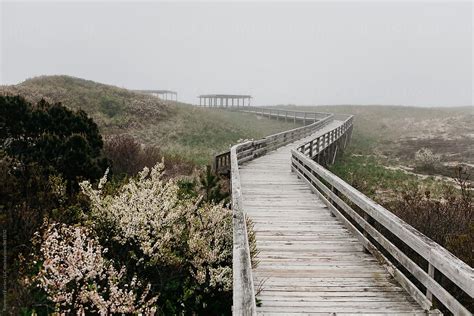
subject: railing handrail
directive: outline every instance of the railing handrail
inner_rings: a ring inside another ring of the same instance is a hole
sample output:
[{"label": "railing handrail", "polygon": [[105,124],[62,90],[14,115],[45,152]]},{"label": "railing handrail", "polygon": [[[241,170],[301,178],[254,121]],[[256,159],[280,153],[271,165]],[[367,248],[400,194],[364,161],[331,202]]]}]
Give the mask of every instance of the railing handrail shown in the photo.
[{"label": "railing handrail", "polygon": [[247,231],[245,213],[242,207],[242,197],[239,171],[238,167],[237,148],[245,143],[233,145],[230,151],[231,169],[232,210],[233,212],[233,315],[256,315],[255,291],[253,282],[250,251]]},{"label": "railing handrail", "polygon": [[[422,293],[416,287],[406,276],[397,275],[397,279],[417,300],[424,307],[431,306],[432,296],[436,297],[440,302],[457,315],[470,315],[472,314],[434,279],[435,268],[443,274],[453,283],[472,298],[474,293],[474,269],[455,256],[447,250],[386,209],[369,198],[310,158],[305,149],[311,141],[303,144],[292,150],[292,168],[315,189],[319,188],[323,193],[319,192],[323,201],[327,203],[328,207],[335,212],[340,212],[334,207],[335,203],[341,208],[355,221],[361,226],[363,231],[367,233],[373,238],[416,278],[427,290],[426,295]],[[334,190],[340,193],[408,246],[428,262],[428,272],[425,271],[379,232],[375,230],[369,222],[359,215],[337,195]],[[369,247],[375,247],[364,237],[359,235],[364,243],[370,243]],[[316,177],[318,176],[328,184],[330,188]],[[397,270],[394,265],[390,268]],[[376,252],[379,250],[371,248]]]},{"label": "railing handrail", "polygon": [[[278,111],[283,112],[303,114],[310,115],[314,114],[319,115],[324,115],[328,116],[329,115],[333,115],[333,113],[323,112],[301,111],[297,111],[288,109],[284,109],[276,107],[267,107],[247,106],[244,106],[240,107],[230,107],[225,109],[227,109],[241,111],[246,111],[259,113],[263,110],[264,111],[270,110],[271,111]],[[251,111],[251,110],[255,110],[256,111]]]}]

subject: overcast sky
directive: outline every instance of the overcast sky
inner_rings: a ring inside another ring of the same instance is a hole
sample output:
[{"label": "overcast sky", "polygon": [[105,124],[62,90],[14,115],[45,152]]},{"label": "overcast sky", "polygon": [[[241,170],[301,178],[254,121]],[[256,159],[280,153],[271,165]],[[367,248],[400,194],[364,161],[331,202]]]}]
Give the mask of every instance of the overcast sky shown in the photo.
[{"label": "overcast sky", "polygon": [[133,89],[170,89],[178,91],[181,101],[197,103],[197,95],[211,93],[252,94],[257,105],[284,104],[386,104],[432,106],[473,105],[473,2],[387,2],[218,2],[126,2],[46,3],[36,2],[1,2],[0,84],[14,84],[34,76],[46,74],[65,74]]}]

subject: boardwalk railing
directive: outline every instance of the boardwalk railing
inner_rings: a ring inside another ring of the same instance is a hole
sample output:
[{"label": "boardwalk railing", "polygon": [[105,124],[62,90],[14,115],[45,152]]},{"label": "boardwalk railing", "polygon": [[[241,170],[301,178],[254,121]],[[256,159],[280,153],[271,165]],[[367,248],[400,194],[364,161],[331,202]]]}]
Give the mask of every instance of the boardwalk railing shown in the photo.
[{"label": "boardwalk railing", "polygon": [[[386,267],[389,272],[420,305],[427,310],[432,309],[433,296],[455,315],[471,315],[470,311],[438,282],[440,274],[468,296],[467,301],[472,301],[474,290],[474,270],[438,244],[412,227],[380,205],[376,203],[313,160],[319,160],[334,139],[341,139],[341,133],[351,130],[352,124],[347,120],[340,127],[292,150],[292,170],[310,186],[336,217],[346,224],[367,250],[371,253]],[[423,259],[415,259],[415,255]]]},{"label": "boardwalk railing", "polygon": [[237,150],[244,143],[232,147],[230,152],[231,168],[232,212],[233,210],[233,315],[256,315],[256,310],[255,293],[252,275],[251,259],[245,215],[242,205],[242,195],[238,165]]},{"label": "boardwalk railing", "polygon": [[334,163],[338,150],[345,149],[352,135],[353,116],[349,115],[340,115],[340,114],[333,117],[344,122],[336,128],[314,139],[299,146],[297,150],[312,159],[316,158],[318,162],[321,162],[325,165]]},{"label": "boardwalk railing", "polygon": [[[310,113],[306,116],[318,117],[318,120],[309,125],[296,128],[268,136],[258,140],[241,143],[236,145],[236,154],[240,164],[242,163],[263,155],[267,152],[278,148],[289,143],[293,142],[306,136],[310,135],[328,123],[333,119],[334,115],[325,113]],[[216,155],[214,161],[214,170],[220,173],[224,173],[229,171],[231,166],[231,151],[226,151],[226,152]],[[245,107],[246,111],[249,107]]]},{"label": "boardwalk railing", "polygon": [[331,113],[317,112],[311,112],[295,111],[283,109],[274,108],[270,107],[259,107],[248,106],[244,107],[239,107],[229,108],[230,110],[242,112],[247,113],[253,113],[272,119],[281,120],[287,122],[294,122],[292,123],[300,122],[304,125],[310,124],[318,121],[324,118],[332,115]]}]

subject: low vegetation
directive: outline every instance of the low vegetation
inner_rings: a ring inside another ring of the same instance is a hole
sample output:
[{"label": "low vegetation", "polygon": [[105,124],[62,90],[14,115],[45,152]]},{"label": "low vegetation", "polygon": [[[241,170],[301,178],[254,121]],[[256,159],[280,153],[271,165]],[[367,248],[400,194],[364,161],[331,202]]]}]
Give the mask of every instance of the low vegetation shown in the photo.
[{"label": "low vegetation", "polygon": [[366,156],[370,155],[375,156],[386,166],[402,166],[410,168],[414,168],[416,164],[415,155],[421,149],[425,149],[431,152],[434,156],[439,157],[439,165],[436,173],[453,177],[452,167],[461,164],[469,171],[474,164],[474,127],[472,123],[474,119],[474,112],[472,107],[460,107],[426,108],[402,106],[358,106],[342,105],[340,106],[324,106],[302,107],[288,106],[284,108],[314,111],[324,111],[334,113],[343,113],[355,115],[354,126],[354,132],[351,144],[351,149],[353,153]]},{"label": "low vegetation", "polygon": [[183,168],[177,167],[167,174],[166,159],[157,148],[145,147],[133,139],[123,136],[108,139],[105,146],[96,124],[83,111],[72,111],[59,104],[50,104],[42,99],[34,106],[18,96],[0,98],[1,137],[0,164],[0,224],[7,233],[7,289],[5,302],[10,314],[39,315],[58,314],[142,314],[146,315],[191,314],[231,314],[232,256],[232,212],[227,208],[228,194],[222,181],[208,169],[185,163]]}]

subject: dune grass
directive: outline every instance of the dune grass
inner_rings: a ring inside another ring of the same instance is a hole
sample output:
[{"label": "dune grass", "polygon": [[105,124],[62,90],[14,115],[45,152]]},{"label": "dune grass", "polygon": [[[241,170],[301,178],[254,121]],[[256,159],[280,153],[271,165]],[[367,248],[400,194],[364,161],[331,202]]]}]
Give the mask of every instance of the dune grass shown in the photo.
[{"label": "dune grass", "polygon": [[[402,106],[358,106],[343,105],[339,106],[280,106],[283,108],[310,111],[320,111],[351,114],[355,115],[353,133],[351,142],[343,156],[338,158],[335,164],[329,169],[364,193],[380,202],[395,198],[396,194],[408,186],[418,185],[438,197],[442,194],[445,186],[453,184],[452,178],[456,177],[456,164],[463,164],[466,171],[474,177],[474,169],[468,166],[474,164],[474,111],[472,107],[434,108],[426,108]],[[432,170],[428,173],[418,174],[412,168],[416,166],[415,153],[424,146],[440,156],[441,162],[439,167]]]},{"label": "dune grass", "polygon": [[278,132],[296,127],[293,123],[286,123],[259,117],[254,114],[248,114],[215,109],[203,108],[188,105],[181,104],[173,106],[172,115],[155,125],[150,125],[145,129],[133,130],[131,134],[148,144],[157,145],[169,154],[182,156],[199,164],[208,164],[214,155],[227,149],[241,140],[250,139],[257,139]]},{"label": "dune grass", "polygon": [[[368,106],[358,105],[336,105],[334,106],[278,106],[283,108],[307,111],[321,111],[325,112],[351,114],[355,115],[354,126],[353,149],[362,154],[380,154],[385,155],[390,154],[397,158],[403,154],[397,150],[400,146],[411,140],[444,139],[448,142],[452,140],[458,143],[460,139],[464,143],[458,148],[450,148],[451,150],[464,153],[463,158],[469,161],[474,159],[474,143],[472,139],[474,135],[474,107],[442,107],[429,108],[402,106],[382,106],[372,105]],[[438,144],[433,144],[431,149],[436,152],[444,149]]]}]

